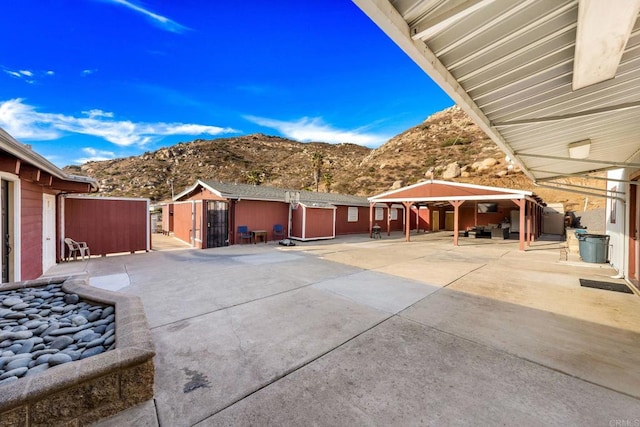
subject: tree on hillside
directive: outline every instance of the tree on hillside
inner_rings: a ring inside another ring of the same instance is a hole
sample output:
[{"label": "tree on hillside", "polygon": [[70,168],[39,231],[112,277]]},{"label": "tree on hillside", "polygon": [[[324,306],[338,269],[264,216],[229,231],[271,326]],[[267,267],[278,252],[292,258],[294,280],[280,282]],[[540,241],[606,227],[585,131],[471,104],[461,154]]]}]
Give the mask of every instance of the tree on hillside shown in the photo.
[{"label": "tree on hillside", "polygon": [[319,187],[320,179],[322,175],[322,171],[324,160],[323,154],[319,152],[315,152],[312,157],[313,176],[316,189],[316,193],[319,191]]},{"label": "tree on hillside", "polygon": [[324,185],[327,192],[331,192],[331,186],[333,183],[333,176],[330,172],[325,172],[322,176],[322,181]]}]

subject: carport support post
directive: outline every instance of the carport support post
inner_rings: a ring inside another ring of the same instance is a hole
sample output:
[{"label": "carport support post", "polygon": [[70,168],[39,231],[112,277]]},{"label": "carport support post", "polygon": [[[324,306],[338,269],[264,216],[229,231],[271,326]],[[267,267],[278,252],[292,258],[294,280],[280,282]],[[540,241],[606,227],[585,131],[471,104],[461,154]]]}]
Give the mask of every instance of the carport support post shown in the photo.
[{"label": "carport support post", "polygon": [[373,228],[374,210],[375,202],[370,202],[369,217],[369,230],[370,238],[374,237],[373,236],[372,232]]},{"label": "carport support post", "polygon": [[525,246],[525,209],[526,199],[512,199],[512,202],[516,204],[519,208],[519,250],[524,252]]},{"label": "carport support post", "polygon": [[409,242],[410,240],[410,222],[411,208],[414,204],[411,202],[402,202],[403,205],[405,209],[405,227],[406,241]]},{"label": "carport support post", "polygon": [[387,236],[390,236],[391,226],[391,211],[392,203],[386,203],[387,207]]},{"label": "carport support post", "polygon": [[455,201],[449,201],[449,202],[454,208],[454,246],[458,246],[459,232],[459,207],[465,202],[462,200],[459,200]]}]

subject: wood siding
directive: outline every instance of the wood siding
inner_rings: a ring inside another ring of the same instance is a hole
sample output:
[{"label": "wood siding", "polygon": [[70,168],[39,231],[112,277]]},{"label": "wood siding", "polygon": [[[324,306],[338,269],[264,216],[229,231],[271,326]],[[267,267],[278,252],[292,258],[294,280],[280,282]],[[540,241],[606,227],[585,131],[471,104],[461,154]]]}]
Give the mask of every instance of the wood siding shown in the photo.
[{"label": "wood siding", "polygon": [[34,279],[42,275],[42,232],[43,196],[44,190],[42,186],[28,181],[20,180],[21,198],[21,231],[20,240],[21,262],[21,280],[29,280]]},{"label": "wood siding", "polygon": [[189,244],[192,244],[192,237],[193,221],[192,212],[194,204],[190,201],[186,202],[177,202],[173,204],[174,220],[174,237],[175,237]]},{"label": "wood siding", "polygon": [[83,241],[87,242],[92,255],[104,255],[112,253],[133,252],[148,249],[148,242],[149,230],[148,223],[149,215],[147,199],[134,200],[130,199],[103,199],[90,197],[84,198],[77,198],[69,197],[64,199],[64,223],[65,237],[69,237],[77,241]]},{"label": "wood siding", "polygon": [[305,206],[299,205],[297,209],[292,211],[291,238],[303,238],[303,226],[304,214]]},{"label": "wood siding", "polygon": [[357,207],[358,211],[358,220],[355,222],[348,222],[348,214],[349,206],[337,206],[336,213],[336,235],[354,234],[361,233],[369,233],[369,207]]},{"label": "wood siding", "polygon": [[331,238],[335,237],[334,232],[334,209],[305,207],[305,212],[306,217],[305,226],[305,230],[304,239],[312,239]]},{"label": "wood siding", "polygon": [[280,224],[284,226],[286,233],[288,220],[289,204],[282,202],[264,201],[242,200],[235,203],[235,230],[229,230],[233,232],[235,237],[229,240],[238,243],[237,236],[237,227],[245,225],[251,230],[267,230],[267,240],[274,240],[273,231],[274,224]]},{"label": "wood siding", "polygon": [[168,234],[174,231],[174,219],[173,204],[169,203],[162,206],[162,230],[163,234]]}]

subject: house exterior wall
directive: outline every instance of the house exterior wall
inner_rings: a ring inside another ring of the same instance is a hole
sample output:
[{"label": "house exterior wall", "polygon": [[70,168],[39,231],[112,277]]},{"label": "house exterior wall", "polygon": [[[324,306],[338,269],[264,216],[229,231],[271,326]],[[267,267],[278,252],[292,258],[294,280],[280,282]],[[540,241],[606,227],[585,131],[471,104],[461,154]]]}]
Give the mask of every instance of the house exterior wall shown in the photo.
[{"label": "house exterior wall", "polygon": [[227,201],[227,199],[223,197],[221,197],[205,188],[200,187],[200,191],[195,192],[187,199],[190,200],[208,200]]},{"label": "house exterior wall", "polygon": [[[606,234],[610,236],[610,248],[609,259],[611,266],[620,273],[626,272],[624,267],[625,265],[625,246],[627,242],[625,230],[625,226],[627,223],[628,212],[626,212],[626,204],[621,201],[610,198],[606,198],[606,223],[605,225]],[[627,194],[629,194],[630,185],[608,180],[607,185],[607,190],[617,189],[617,191],[623,191]],[[623,168],[606,172],[608,179],[626,180],[628,177]]]},{"label": "house exterior wall", "polygon": [[174,237],[175,237],[191,245],[195,242],[192,241],[193,219],[194,202],[190,201],[178,202],[174,203]]},{"label": "house exterior wall", "polygon": [[163,234],[168,234],[174,231],[174,227],[174,211],[173,213],[174,203],[169,203],[162,206],[162,230]]},{"label": "house exterior wall", "polygon": [[[267,230],[267,240],[274,240],[273,231],[274,224],[282,224],[287,229],[289,207],[289,203],[269,201],[241,200],[235,203],[235,224],[234,237],[237,232],[237,226],[247,225],[250,231],[257,230]],[[232,241],[239,243],[237,236]]]},{"label": "house exterior wall", "polygon": [[203,238],[203,230],[206,230],[204,222],[205,215],[204,210],[205,203],[201,200],[194,200],[194,207],[193,212],[194,218],[193,225],[193,246],[196,248],[202,249],[206,247],[206,243]]},{"label": "house exterior wall", "polygon": [[42,186],[29,181],[21,180],[20,183],[21,205],[20,249],[21,253],[21,280],[29,280],[34,279],[43,274],[42,267],[42,237],[43,225],[42,221],[43,205],[43,196],[44,190]]},{"label": "house exterior wall", "polygon": [[336,235],[341,235],[361,233],[369,233],[369,207],[357,207],[358,211],[358,219],[354,222],[348,222],[348,216],[349,206],[337,206],[336,213],[336,229],[335,231]]},{"label": "house exterior wall", "polygon": [[149,220],[149,199],[122,199],[112,198],[78,197],[64,197],[64,234],[62,238],[69,237],[75,240],[87,242],[92,255],[104,255],[112,253],[131,252],[149,250],[149,235],[150,231]]}]

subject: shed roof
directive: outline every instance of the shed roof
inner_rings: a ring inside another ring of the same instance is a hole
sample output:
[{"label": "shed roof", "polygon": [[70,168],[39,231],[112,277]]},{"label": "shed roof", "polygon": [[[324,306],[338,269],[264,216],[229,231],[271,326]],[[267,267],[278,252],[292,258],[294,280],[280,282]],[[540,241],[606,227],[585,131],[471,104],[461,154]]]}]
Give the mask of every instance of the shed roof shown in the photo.
[{"label": "shed roof", "polygon": [[452,200],[473,200],[478,201],[501,200],[526,199],[534,201],[542,204],[542,200],[532,192],[523,190],[501,188],[437,180],[429,180],[415,184],[368,198],[369,202],[446,202]]},{"label": "shed roof", "polygon": [[369,203],[366,197],[346,195],[334,193],[315,192],[274,187],[259,185],[228,183],[211,180],[198,180],[195,184],[176,196],[174,200],[181,200],[190,194],[199,187],[204,188],[221,197],[228,199],[234,199],[257,200],[285,202],[285,195],[287,191],[292,192],[299,192],[300,196],[300,202],[310,205],[314,203],[323,204],[357,206],[368,206]]},{"label": "shed roof", "polygon": [[[556,0],[552,1],[490,0],[353,0],[375,23],[447,93],[532,180],[541,181],[618,167],[638,168],[640,123],[640,25],[637,21],[640,0],[612,3],[599,0]],[[570,145],[585,142],[583,154],[570,155]]]}]

